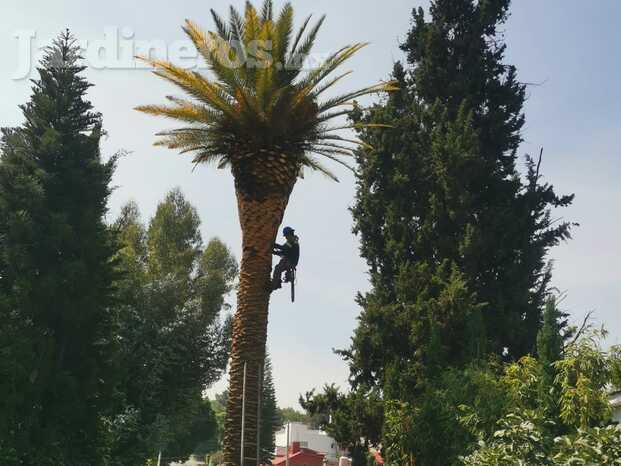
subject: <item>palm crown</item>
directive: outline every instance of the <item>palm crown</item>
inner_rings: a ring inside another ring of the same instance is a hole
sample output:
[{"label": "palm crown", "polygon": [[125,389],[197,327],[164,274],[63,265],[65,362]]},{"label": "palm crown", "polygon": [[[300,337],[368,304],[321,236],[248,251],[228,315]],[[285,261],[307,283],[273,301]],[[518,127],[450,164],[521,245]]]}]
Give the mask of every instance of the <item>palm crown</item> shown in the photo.
[{"label": "palm crown", "polygon": [[345,160],[361,142],[340,135],[339,131],[355,126],[336,122],[351,111],[355,99],[363,95],[395,89],[391,81],[330,98],[323,98],[323,94],[351,72],[333,73],[347,60],[367,44],[358,43],[341,48],[315,68],[305,71],[303,65],[311,51],[324,17],[312,25],[310,15],[297,33],[293,35],[293,7],[287,2],[275,20],[272,0],[266,0],[260,13],[247,1],[243,17],[234,7],[230,7],[230,19],[227,23],[211,9],[217,32],[204,32],[189,19],[183,28],[213,73],[213,80],[198,72],[187,70],[165,61],[145,59],[155,67],[155,73],[184,90],[192,100],[168,97],[170,104],[141,106],[138,110],[154,115],[165,116],[189,123],[187,127],[162,132],[156,144],[194,154],[196,163],[215,162],[220,167],[231,166],[236,179],[260,184],[293,183],[303,166],[318,170],[336,180],[335,176],[318,162],[318,155],[348,166]]}]

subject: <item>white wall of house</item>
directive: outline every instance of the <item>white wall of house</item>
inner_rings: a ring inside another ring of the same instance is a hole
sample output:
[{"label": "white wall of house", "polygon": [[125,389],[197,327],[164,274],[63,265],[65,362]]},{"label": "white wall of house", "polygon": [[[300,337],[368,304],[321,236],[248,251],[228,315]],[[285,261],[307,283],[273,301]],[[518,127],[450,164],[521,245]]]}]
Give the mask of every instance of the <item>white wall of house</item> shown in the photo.
[{"label": "white wall of house", "polygon": [[[300,442],[300,446],[311,449],[326,455],[328,461],[332,462],[337,460],[341,453],[337,446],[336,441],[325,432],[311,429],[303,423],[295,423],[293,422],[289,424],[290,429],[289,436],[290,445],[293,442]],[[280,450],[284,452],[287,444],[287,427],[286,424],[284,428],[276,433],[276,441],[277,451]]]}]

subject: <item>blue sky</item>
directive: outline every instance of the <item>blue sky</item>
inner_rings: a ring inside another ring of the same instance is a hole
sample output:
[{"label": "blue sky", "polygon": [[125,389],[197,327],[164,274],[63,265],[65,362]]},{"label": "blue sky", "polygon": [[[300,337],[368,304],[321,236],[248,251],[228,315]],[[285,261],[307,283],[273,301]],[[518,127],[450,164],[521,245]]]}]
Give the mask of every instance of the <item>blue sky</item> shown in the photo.
[{"label": "blue sky", "polygon": [[[504,29],[508,46],[507,61],[517,65],[521,81],[538,84],[529,87],[522,153],[536,154],[544,146],[543,174],[562,193],[576,193],[575,204],[557,215],[582,224],[574,230],[574,239],[553,251],[555,263],[554,285],[568,294],[562,306],[578,321],[591,309],[610,331],[610,343],[621,343],[621,325],[617,305],[621,298],[621,246],[617,238],[621,223],[618,204],[621,199],[619,180],[619,110],[621,102],[619,37],[616,33],[621,5],[617,0],[590,2],[571,0],[515,0],[511,17]],[[297,185],[284,221],[298,229],[303,248],[296,304],[292,305],[284,292],[272,299],[269,340],[279,401],[282,406],[296,406],[298,394],[329,381],[345,386],[347,368],[331,351],[348,345],[359,311],[353,300],[357,291],[368,289],[364,263],[358,256],[358,241],[351,233],[351,218],[347,209],[353,203],[354,176],[335,167],[342,183],[333,183],[318,175],[309,175]],[[89,69],[86,75],[96,85],[89,94],[97,109],[103,113],[108,136],[103,145],[106,155],[122,149],[132,152],[121,160],[114,182],[117,187],[111,201],[110,219],[114,218],[122,204],[131,199],[137,201],[147,219],[168,190],[179,185],[201,214],[204,239],[218,235],[239,255],[240,236],[231,174],[203,166],[193,172],[189,159],[151,145],[155,131],[171,127],[170,123],[133,112],[135,105],[161,102],[164,95],[176,92],[145,70]],[[30,93],[28,81],[12,79],[21,61],[16,31],[36,30],[35,44],[42,44],[67,26],[82,40],[101,40],[107,27],[133,32],[135,40],[160,40],[169,45],[184,38],[179,26],[188,17],[206,27],[211,27],[209,7],[225,13],[229,0],[128,1],[114,0],[95,3],[76,0],[23,0],[4,2],[0,22],[0,92],[0,126],[10,126],[22,122],[18,105],[26,101]],[[313,1],[294,0],[298,21],[308,14],[328,14],[316,51],[325,54],[353,41],[371,41],[371,45],[350,62],[355,74],[344,84],[349,88],[361,87],[387,77],[394,61],[402,57],[397,45],[408,30],[411,10],[428,2],[396,0],[381,2],[367,0]],[[223,381],[214,390],[224,387]]]}]

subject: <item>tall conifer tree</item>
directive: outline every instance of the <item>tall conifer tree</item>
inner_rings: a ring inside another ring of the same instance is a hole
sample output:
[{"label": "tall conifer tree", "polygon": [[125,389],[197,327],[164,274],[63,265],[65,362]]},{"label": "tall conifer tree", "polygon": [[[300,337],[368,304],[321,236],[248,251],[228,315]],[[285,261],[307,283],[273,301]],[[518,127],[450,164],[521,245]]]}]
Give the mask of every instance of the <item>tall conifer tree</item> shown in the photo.
[{"label": "tall conifer tree", "polygon": [[281,427],[282,422],[280,418],[277,402],[273,377],[271,360],[268,353],[266,357],[264,369],[262,392],[260,434],[261,451],[260,455],[262,464],[271,464],[276,449],[275,438],[276,431]]},{"label": "tall conifer tree", "polygon": [[[494,395],[494,364],[482,363],[489,358],[511,360],[535,351],[551,274],[547,251],[569,236],[571,224],[552,221],[551,210],[571,204],[573,196],[557,196],[552,186],[541,181],[541,162],[527,156],[525,172],[518,171],[518,153],[524,121],[523,108],[526,86],[518,81],[516,68],[505,63],[505,47],[500,29],[508,17],[509,0],[432,0],[428,15],[421,9],[414,10],[412,26],[402,46],[408,63],[394,65],[393,76],[401,89],[367,111],[353,113],[354,123],[383,123],[389,127],[359,129],[359,136],[367,145],[358,151],[357,192],[353,212],[355,230],[361,238],[361,253],[368,263],[372,289],[357,299],[363,309],[349,349],[340,352],[350,364],[352,390],[347,404],[326,428],[345,444],[359,442],[361,438],[386,449],[386,457],[403,465],[415,458],[417,465],[438,466],[460,464],[459,457],[478,440],[458,421],[461,405],[471,404],[481,408],[476,414],[488,424],[502,401]],[[312,395],[303,405],[311,411],[322,404],[325,394]],[[356,458],[353,466],[365,464]],[[378,398],[379,404],[365,403]]]},{"label": "tall conifer tree", "polygon": [[104,220],[115,159],[103,163],[100,151],[102,119],[85,96],[91,85],[83,78],[80,52],[75,40],[68,31],[59,36],[47,50],[39,68],[39,79],[34,82],[30,101],[21,107],[26,121],[21,127],[2,130],[2,158],[0,164],[0,318],[3,322],[0,337],[1,366],[0,383],[0,451],[13,453],[10,459],[0,459],[1,464],[74,465],[97,465],[102,463],[100,420],[110,404],[111,375],[108,364],[114,353],[111,306],[113,271],[111,260],[113,249]]},{"label": "tall conifer tree", "polygon": [[358,299],[363,309],[350,350],[342,352],[350,362],[354,385],[380,388],[388,397],[414,397],[413,387],[443,367],[462,365],[491,353],[511,360],[534,350],[550,278],[548,249],[569,237],[570,223],[553,223],[550,209],[570,205],[573,196],[557,196],[551,186],[541,182],[540,165],[528,157],[526,175],[521,176],[516,167],[524,117],[525,85],[518,81],[516,68],[504,63],[505,44],[498,29],[507,19],[510,0],[434,0],[427,17],[422,9],[414,10],[412,27],[402,48],[407,55],[407,68],[398,63],[392,72],[402,89],[369,111],[355,115],[357,122],[378,122],[390,125],[391,129],[364,128],[359,136],[375,150],[372,155],[360,149],[356,202],[353,209],[355,228],[361,239],[361,251],[369,265],[373,290]]},{"label": "tall conifer tree", "polygon": [[567,315],[558,310],[555,299],[550,298],[545,307],[542,327],[537,336],[537,355],[542,370],[542,374],[540,380],[539,394],[543,406],[549,419],[559,420],[560,412],[558,404],[559,390],[555,380],[558,373],[554,364],[562,358],[564,346],[564,336],[566,335]]}]

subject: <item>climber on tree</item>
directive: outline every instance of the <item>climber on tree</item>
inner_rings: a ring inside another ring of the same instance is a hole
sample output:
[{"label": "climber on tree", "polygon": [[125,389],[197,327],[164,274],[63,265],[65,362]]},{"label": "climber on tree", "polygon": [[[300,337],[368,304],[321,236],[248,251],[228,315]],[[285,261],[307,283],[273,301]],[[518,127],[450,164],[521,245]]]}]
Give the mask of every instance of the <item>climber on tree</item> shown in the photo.
[{"label": "climber on tree", "polygon": [[280,289],[282,286],[282,275],[285,271],[285,281],[287,282],[291,281],[292,276],[291,271],[296,268],[299,260],[300,249],[299,246],[299,239],[295,234],[294,228],[286,227],[283,230],[283,234],[286,240],[285,244],[275,244],[273,248],[273,254],[280,256],[281,259],[274,269],[272,281],[272,290]]}]

